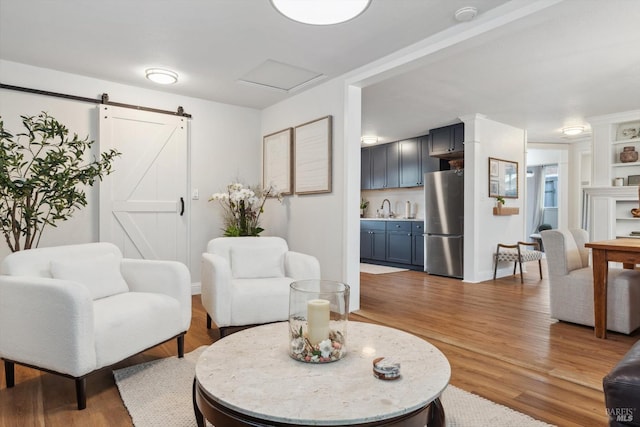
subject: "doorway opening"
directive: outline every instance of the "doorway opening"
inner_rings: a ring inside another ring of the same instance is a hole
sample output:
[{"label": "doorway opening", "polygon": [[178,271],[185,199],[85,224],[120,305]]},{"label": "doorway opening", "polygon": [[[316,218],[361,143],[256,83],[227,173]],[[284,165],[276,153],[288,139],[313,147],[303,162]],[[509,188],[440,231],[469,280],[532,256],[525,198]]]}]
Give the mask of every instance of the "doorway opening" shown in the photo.
[{"label": "doorway opening", "polygon": [[531,236],[537,234],[542,229],[557,229],[559,223],[558,216],[559,202],[558,204],[559,184],[558,164],[548,164],[546,165],[527,166],[526,180],[527,184],[527,235]]}]

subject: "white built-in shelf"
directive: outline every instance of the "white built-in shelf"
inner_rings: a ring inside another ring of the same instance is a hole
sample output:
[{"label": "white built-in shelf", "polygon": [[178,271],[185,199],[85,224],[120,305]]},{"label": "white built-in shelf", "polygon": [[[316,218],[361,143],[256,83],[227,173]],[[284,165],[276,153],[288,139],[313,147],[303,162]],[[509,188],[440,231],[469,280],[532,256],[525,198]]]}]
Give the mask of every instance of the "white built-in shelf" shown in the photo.
[{"label": "white built-in shelf", "polygon": [[640,143],[640,138],[632,138],[634,139],[619,140],[615,140],[610,143],[613,145],[622,145],[626,144],[627,145],[636,143]]},{"label": "white built-in shelf", "polygon": [[623,162],[612,163],[611,167],[625,167],[640,166],[640,161],[635,161],[637,162],[633,162],[621,163]]},{"label": "white built-in shelf", "polygon": [[[631,232],[640,231],[640,218],[634,218],[631,213],[631,209],[639,209],[639,202],[638,185],[628,186],[629,177],[640,175],[640,161],[630,162],[620,162],[620,155],[626,147],[634,147],[636,152],[640,152],[640,137],[628,138],[632,133],[623,135],[621,131],[627,127],[636,129],[640,127],[640,110],[634,110],[589,118],[593,136],[592,153],[593,157],[591,182],[596,185],[583,187],[583,202],[582,223],[584,227],[589,229],[591,239],[596,240],[612,239],[616,236],[640,238],[640,236],[630,236]],[[619,186],[613,186],[621,177],[625,185]]]}]

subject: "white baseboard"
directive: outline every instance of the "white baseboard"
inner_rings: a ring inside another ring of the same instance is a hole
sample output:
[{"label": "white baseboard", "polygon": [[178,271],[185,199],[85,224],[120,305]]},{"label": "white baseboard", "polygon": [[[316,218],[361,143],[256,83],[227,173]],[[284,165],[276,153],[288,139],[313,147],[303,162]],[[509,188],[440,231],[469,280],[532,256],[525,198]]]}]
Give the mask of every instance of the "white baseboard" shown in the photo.
[{"label": "white baseboard", "polygon": [[200,282],[196,282],[191,284],[191,293],[192,295],[196,295],[201,294],[201,284]]}]

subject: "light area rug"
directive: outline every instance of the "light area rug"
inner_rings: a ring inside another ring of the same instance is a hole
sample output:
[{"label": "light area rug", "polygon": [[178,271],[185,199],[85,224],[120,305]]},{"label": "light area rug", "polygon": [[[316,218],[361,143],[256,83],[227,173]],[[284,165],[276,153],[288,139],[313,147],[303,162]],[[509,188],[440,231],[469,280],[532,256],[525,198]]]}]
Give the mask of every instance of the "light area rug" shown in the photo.
[{"label": "light area rug", "polygon": [[408,271],[408,269],[391,267],[364,263],[360,263],[360,272],[371,274],[382,274],[393,273],[397,272]]},{"label": "light area rug", "polygon": [[[172,357],[149,362],[113,371],[117,386],[135,427],[167,426],[178,427],[196,427],[192,403],[192,386],[197,359],[206,346],[202,346],[194,351],[185,355],[183,359]],[[444,391],[441,400],[446,412],[447,427],[545,427],[550,425],[534,419],[526,415],[450,385]]]}]

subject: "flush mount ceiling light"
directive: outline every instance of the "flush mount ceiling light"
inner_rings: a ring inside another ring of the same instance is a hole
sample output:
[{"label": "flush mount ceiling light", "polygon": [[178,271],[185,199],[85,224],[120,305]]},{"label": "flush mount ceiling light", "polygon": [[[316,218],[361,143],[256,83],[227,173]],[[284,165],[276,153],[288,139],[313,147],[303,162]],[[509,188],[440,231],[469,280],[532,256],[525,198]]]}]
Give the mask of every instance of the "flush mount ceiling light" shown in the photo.
[{"label": "flush mount ceiling light", "polygon": [[178,79],[178,74],[172,71],[164,69],[156,68],[150,68],[145,70],[146,78],[154,82],[159,84],[163,84],[167,85],[176,83]]},{"label": "flush mount ceiling light", "polygon": [[470,21],[476,17],[478,12],[476,8],[474,7],[468,6],[470,7],[465,7],[458,9],[455,13],[455,19],[460,22],[466,22]]},{"label": "flush mount ceiling light", "polygon": [[288,18],[298,22],[314,25],[329,25],[341,23],[352,19],[363,13],[370,4],[371,0],[271,0],[272,5],[283,15]]},{"label": "flush mount ceiling light", "polygon": [[573,136],[581,134],[584,130],[584,126],[573,126],[571,127],[567,127],[562,129],[562,133],[567,136]]},{"label": "flush mount ceiling light", "polygon": [[374,144],[378,142],[378,137],[376,136],[362,136],[361,139],[361,143],[369,145]]}]

